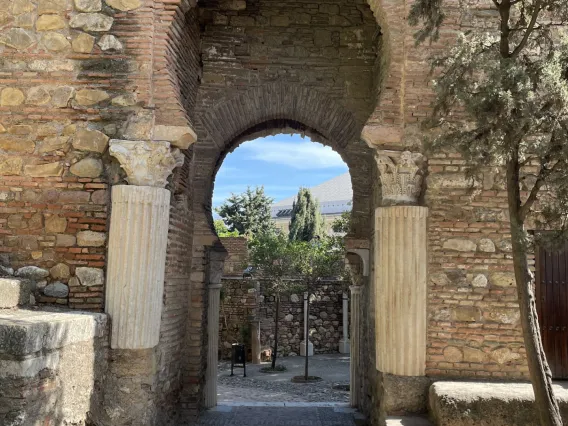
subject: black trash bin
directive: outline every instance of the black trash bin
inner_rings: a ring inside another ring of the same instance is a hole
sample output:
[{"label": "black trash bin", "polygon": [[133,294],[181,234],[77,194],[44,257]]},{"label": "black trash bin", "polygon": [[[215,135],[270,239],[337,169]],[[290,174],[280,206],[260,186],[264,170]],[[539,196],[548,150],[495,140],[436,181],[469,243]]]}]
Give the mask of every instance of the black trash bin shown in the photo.
[{"label": "black trash bin", "polygon": [[246,348],[244,344],[234,343],[236,344],[232,344],[231,370],[231,376],[234,376],[233,370],[235,367],[244,369],[244,377],[246,377]]}]

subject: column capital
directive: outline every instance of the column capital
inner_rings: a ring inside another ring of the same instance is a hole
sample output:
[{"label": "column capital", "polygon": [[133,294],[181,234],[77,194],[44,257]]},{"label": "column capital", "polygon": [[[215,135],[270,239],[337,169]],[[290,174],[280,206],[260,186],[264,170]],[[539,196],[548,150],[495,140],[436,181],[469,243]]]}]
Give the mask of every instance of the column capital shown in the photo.
[{"label": "column capital", "polygon": [[358,285],[354,285],[349,287],[351,292],[351,294],[353,294],[357,295],[361,294],[362,288],[362,286]]},{"label": "column capital", "polygon": [[222,288],[222,284],[210,284],[208,287],[209,290],[220,290]]},{"label": "column capital", "polygon": [[130,185],[157,187],[165,187],[167,183],[167,179],[172,173],[174,168],[183,165],[184,160],[184,156],[177,148],[172,150],[169,142],[158,142],[136,141],[112,139],[109,143],[109,153],[116,158],[117,158],[127,175],[127,180]]},{"label": "column capital", "polygon": [[387,204],[416,204],[422,190],[423,174],[423,169],[426,158],[421,154],[408,151],[399,151],[377,150],[376,159],[382,185],[382,192],[383,202]]}]

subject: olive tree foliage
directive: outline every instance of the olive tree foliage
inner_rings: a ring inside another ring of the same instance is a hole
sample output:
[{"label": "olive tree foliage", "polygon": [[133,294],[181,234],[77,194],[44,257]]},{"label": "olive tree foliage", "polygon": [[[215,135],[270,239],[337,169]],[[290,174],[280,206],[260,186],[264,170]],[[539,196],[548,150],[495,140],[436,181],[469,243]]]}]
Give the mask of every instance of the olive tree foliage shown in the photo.
[{"label": "olive tree foliage", "polygon": [[[532,243],[527,227],[528,221],[539,222],[541,227],[555,230],[558,237],[567,238],[568,196],[568,41],[567,36],[568,0],[459,0],[462,13],[470,13],[475,7],[493,8],[496,12],[493,18],[487,17],[482,26],[459,34],[455,46],[433,61],[435,99],[431,118],[425,122],[435,136],[428,142],[430,151],[456,149],[470,165],[469,176],[475,180],[487,167],[499,167],[504,173],[507,192],[514,268],[528,365],[541,425],[558,425],[562,423],[551,383],[551,373],[545,357],[539,330],[534,291],[534,276],[526,260]],[[444,0],[416,0],[411,9],[410,24],[423,24],[416,34],[417,43],[437,39],[444,19]]]},{"label": "olive tree foliage", "polygon": [[264,191],[264,187],[260,186],[253,189],[249,188],[241,194],[233,194],[222,203],[219,207],[215,209],[228,228],[229,233],[237,231],[239,235],[245,235],[249,236],[271,232],[275,230],[274,223],[271,218],[271,207],[273,199],[267,196]]},{"label": "olive tree foliage", "polygon": [[274,347],[272,355],[272,369],[275,370],[278,348],[278,343],[280,308],[280,301],[283,294],[291,293],[299,287],[298,282],[290,279],[295,275],[295,269],[297,262],[297,251],[294,247],[295,243],[290,241],[283,233],[265,233],[258,235],[250,241],[249,245],[248,264],[253,267],[255,277],[264,278],[267,292],[275,296],[276,301],[275,318],[275,328]]}]

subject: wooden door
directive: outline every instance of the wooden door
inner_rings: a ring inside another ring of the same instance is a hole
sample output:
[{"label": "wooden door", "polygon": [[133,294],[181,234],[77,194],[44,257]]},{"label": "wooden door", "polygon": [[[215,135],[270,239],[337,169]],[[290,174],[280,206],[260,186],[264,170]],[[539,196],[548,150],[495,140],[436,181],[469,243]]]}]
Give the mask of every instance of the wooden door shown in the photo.
[{"label": "wooden door", "polygon": [[536,262],[536,296],[540,327],[545,353],[554,379],[568,379],[568,286],[567,282],[568,262],[568,244],[563,251],[550,251],[540,247],[537,251]]}]

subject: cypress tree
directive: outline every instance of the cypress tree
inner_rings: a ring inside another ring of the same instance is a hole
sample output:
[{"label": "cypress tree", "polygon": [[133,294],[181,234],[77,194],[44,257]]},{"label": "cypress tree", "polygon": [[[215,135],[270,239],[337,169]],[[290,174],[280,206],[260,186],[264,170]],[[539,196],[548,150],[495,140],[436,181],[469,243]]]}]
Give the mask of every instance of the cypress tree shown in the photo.
[{"label": "cypress tree", "polygon": [[324,221],[319,210],[319,204],[308,188],[300,188],[292,209],[290,226],[289,239],[297,241],[310,241],[315,237],[321,237],[324,233]]}]

